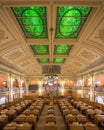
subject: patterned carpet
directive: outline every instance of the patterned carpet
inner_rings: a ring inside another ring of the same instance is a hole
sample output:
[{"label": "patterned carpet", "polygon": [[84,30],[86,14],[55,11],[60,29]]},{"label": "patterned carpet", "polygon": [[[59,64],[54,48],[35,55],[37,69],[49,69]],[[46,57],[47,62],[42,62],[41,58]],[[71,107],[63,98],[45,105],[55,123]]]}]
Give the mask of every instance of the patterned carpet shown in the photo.
[{"label": "patterned carpet", "polygon": [[[66,130],[66,126],[64,122],[63,118],[59,109],[57,105],[55,105],[55,110],[56,120],[57,130]],[[47,107],[49,106],[46,105],[43,110],[41,114],[37,123],[36,129],[34,130],[45,130],[46,119],[47,111]]]}]

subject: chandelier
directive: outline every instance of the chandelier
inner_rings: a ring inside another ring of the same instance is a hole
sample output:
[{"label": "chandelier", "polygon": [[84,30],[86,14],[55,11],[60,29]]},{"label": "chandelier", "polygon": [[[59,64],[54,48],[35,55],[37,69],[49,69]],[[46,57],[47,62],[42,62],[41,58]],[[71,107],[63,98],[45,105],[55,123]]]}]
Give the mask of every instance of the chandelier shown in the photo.
[{"label": "chandelier", "polygon": [[50,80],[57,80],[58,79],[58,75],[50,73],[46,75],[45,74],[45,79]]},{"label": "chandelier", "polygon": [[45,79],[48,80],[57,80],[58,78],[58,73],[57,75],[55,66],[51,66],[53,65],[49,66],[48,65],[48,69],[47,67],[48,71],[46,75],[45,73]]}]

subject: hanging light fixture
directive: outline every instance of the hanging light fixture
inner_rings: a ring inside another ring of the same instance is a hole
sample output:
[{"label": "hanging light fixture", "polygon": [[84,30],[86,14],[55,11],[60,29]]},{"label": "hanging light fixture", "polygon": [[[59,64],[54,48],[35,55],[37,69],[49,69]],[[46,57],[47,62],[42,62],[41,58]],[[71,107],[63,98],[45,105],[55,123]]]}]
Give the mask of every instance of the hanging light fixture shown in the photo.
[{"label": "hanging light fixture", "polygon": [[45,76],[45,79],[48,80],[57,80],[58,78],[58,76],[56,72],[55,71],[55,66],[52,66],[52,65],[48,67],[48,72]]},{"label": "hanging light fixture", "polygon": [[45,74],[45,79],[55,79],[53,80],[58,79],[58,76],[53,74],[47,74],[46,76]]}]

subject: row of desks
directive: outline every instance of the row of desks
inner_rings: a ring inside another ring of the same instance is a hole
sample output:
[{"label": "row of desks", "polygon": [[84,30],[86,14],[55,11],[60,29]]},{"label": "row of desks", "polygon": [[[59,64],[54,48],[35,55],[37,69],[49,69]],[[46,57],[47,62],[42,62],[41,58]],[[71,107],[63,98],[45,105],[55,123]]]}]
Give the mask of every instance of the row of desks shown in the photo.
[{"label": "row of desks", "polygon": [[14,121],[6,125],[3,130],[30,130],[35,129],[36,124],[39,116],[40,112],[42,109],[44,105],[44,102],[39,101],[35,101],[37,102],[31,104],[31,106],[30,106],[25,110],[23,111],[21,115],[17,116],[14,120]]},{"label": "row of desks", "polygon": [[78,122],[68,125],[68,128],[71,130],[99,130],[99,128],[94,124],[90,123],[84,124],[80,124]]}]

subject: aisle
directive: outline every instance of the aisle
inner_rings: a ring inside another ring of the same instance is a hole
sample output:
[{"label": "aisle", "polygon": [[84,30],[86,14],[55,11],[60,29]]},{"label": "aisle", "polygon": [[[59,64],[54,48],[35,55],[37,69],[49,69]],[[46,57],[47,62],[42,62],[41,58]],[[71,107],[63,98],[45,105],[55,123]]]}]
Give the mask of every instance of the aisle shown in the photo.
[{"label": "aisle", "polygon": [[57,130],[66,130],[66,126],[60,111],[59,107],[56,105],[55,108],[56,121],[57,126]]},{"label": "aisle", "polygon": [[[56,120],[57,130],[66,130],[66,125],[65,124],[62,116],[60,110],[56,104],[55,106],[55,110]],[[36,129],[34,130],[45,130],[45,126],[47,113],[47,109],[48,105],[45,105],[41,114],[37,123]]]},{"label": "aisle", "polygon": [[37,124],[36,129],[34,130],[44,130],[45,128],[46,119],[47,111],[47,105],[45,105],[42,111],[38,121]]}]

